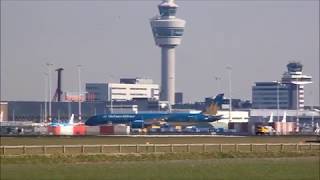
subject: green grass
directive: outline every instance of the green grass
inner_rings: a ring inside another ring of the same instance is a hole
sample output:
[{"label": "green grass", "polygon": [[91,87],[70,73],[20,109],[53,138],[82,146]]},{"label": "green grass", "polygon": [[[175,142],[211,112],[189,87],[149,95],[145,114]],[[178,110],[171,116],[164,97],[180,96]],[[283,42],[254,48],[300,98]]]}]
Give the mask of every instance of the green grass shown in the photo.
[{"label": "green grass", "polygon": [[319,139],[319,137],[313,136],[260,136],[238,137],[159,137],[128,137],[96,136],[74,137],[38,136],[40,137],[0,137],[1,145],[60,145],[91,144],[143,144],[147,143],[154,144],[177,144],[208,143],[218,143],[216,144],[225,143],[305,143],[303,142]]},{"label": "green grass", "polygon": [[[309,180],[314,180],[319,179],[319,173],[320,155],[318,150],[295,152],[293,146],[293,151],[283,152],[276,151],[266,152],[246,152],[227,152],[223,153],[215,152],[199,153],[191,151],[193,153],[185,153],[127,154],[122,154],[78,155],[71,153],[66,155],[58,154],[50,156],[43,155],[37,156],[0,156],[1,160],[1,180],[10,179],[81,179],[139,179],[157,180],[168,179],[234,179],[238,180],[245,179],[251,179],[268,180],[272,179]],[[315,136],[300,136],[256,137],[180,137],[176,138],[172,137],[157,138],[143,137],[1,137],[1,145],[64,145],[87,144],[143,144],[147,143],[154,144],[193,144],[212,143],[216,144],[225,143],[231,144],[242,143],[303,143],[320,138]],[[247,149],[240,150],[247,151]],[[34,151],[34,149],[28,151]]]},{"label": "green grass", "polygon": [[313,151],[311,152],[223,152],[225,153],[217,152],[209,152],[201,153],[203,152],[181,153],[162,153],[140,154],[133,153],[127,154],[71,154],[65,155],[61,154],[49,155],[35,155],[13,156],[1,156],[1,165],[12,164],[26,164],[43,163],[47,164],[54,163],[81,163],[98,162],[96,163],[105,162],[133,161],[158,161],[181,160],[206,160],[211,159],[234,158],[271,158],[294,157],[315,157],[316,159],[320,157],[320,151]]},{"label": "green grass", "polygon": [[146,179],[150,180],[175,179],[188,179],[192,180],[211,179],[251,179],[268,180],[272,179],[309,180],[314,180],[319,179],[319,157],[301,157],[299,158],[245,158],[194,160],[168,160],[138,161],[116,161],[96,162],[62,163],[22,163],[2,164],[1,169],[1,180],[12,179],[75,179],[79,180],[84,179],[127,179],[136,180]]}]

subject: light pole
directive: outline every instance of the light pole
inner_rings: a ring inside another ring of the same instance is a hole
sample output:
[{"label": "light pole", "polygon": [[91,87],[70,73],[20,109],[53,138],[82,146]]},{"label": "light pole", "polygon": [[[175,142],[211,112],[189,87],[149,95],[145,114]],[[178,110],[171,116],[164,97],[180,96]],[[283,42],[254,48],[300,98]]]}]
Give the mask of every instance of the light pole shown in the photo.
[{"label": "light pole", "polygon": [[300,85],[296,84],[296,92],[297,90],[296,97],[297,95],[296,102],[296,107],[297,105],[296,112],[296,117],[297,131],[299,130],[299,86]]},{"label": "light pole", "polygon": [[111,85],[113,81],[114,77],[115,79],[114,75],[110,74],[108,78],[109,79],[108,86],[108,96],[110,103],[109,112],[112,113],[113,113],[113,105],[112,98],[113,100],[112,95],[112,85]]},{"label": "light pole", "polygon": [[276,81],[277,85],[277,122],[279,122],[279,105],[280,107],[279,102],[279,86],[280,82],[278,81]]},{"label": "light pole", "polygon": [[314,129],[314,113],[315,111],[312,106],[311,110],[312,116],[311,122],[312,120],[311,124],[312,128],[313,131]]},{"label": "light pole", "polygon": [[48,83],[47,78],[48,80],[48,74],[46,73],[44,73],[44,111],[43,122],[46,122],[47,120],[47,101],[48,87]]},{"label": "light pole", "polygon": [[13,109],[12,112],[12,121],[15,121],[15,109]]},{"label": "light pole", "polygon": [[314,130],[315,126],[314,120],[314,116],[315,108],[314,110],[315,102],[315,83],[313,83],[311,94],[312,94],[312,109],[311,107],[312,113],[312,127]]},{"label": "light pole", "polygon": [[78,93],[79,91],[78,98],[78,105],[79,116],[78,118],[80,122],[82,118],[81,115],[82,117],[81,108],[81,67],[83,66],[79,65],[77,66],[78,68]]},{"label": "light pole", "polygon": [[232,84],[231,79],[232,71],[232,67],[228,66],[226,68],[228,71],[229,87],[229,122],[233,121],[232,120],[231,112],[232,110]]},{"label": "light pole", "polygon": [[217,93],[220,93],[221,89],[221,77],[215,76],[214,78],[217,82],[218,86]]},{"label": "light pole", "polygon": [[113,109],[112,96],[112,87],[113,86],[109,87],[109,93],[110,107],[110,113],[113,113]]},{"label": "light pole", "polygon": [[47,64],[46,62],[46,64],[48,68],[48,76],[49,92],[49,98],[48,96],[49,104],[49,116],[48,118],[50,123],[52,119],[52,106],[51,93],[52,95],[51,88],[52,90],[51,85],[51,66],[53,66],[53,64],[48,62]]}]

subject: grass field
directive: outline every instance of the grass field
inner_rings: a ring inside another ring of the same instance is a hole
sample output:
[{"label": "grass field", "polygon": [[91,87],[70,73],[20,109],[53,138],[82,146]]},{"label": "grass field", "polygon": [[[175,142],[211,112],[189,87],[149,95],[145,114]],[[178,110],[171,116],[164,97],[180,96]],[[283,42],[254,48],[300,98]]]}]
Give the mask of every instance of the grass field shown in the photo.
[{"label": "grass field", "polygon": [[188,179],[192,180],[197,179],[235,179],[239,180],[244,179],[254,179],[265,180],[276,179],[305,180],[315,180],[319,179],[319,157],[300,157],[298,158],[246,158],[195,160],[180,160],[158,161],[118,161],[75,163],[32,163],[22,163],[2,164],[1,169],[1,180],[18,179],[44,179],[75,179],[79,180],[84,179],[115,179],[119,180],[124,179],[136,180],[146,179],[150,180],[175,179]]},{"label": "grass field", "polygon": [[[150,180],[175,179],[235,179],[239,180],[244,179],[251,179],[268,180],[272,179],[309,180],[315,180],[319,179],[320,152],[316,151],[284,152],[257,152],[251,153],[241,152],[233,152],[219,153],[215,152],[207,153],[190,152],[190,153],[138,154],[110,155],[106,154],[94,155],[77,155],[71,154],[47,156],[16,156],[1,157],[1,180],[10,179],[99,179],[115,179],[119,180],[124,179],[146,179]],[[216,144],[261,143],[305,143],[311,141],[319,140],[319,137],[313,136],[265,136],[259,137],[255,136],[247,137],[139,137],[93,137],[1,137],[1,145],[58,145],[97,144],[144,144],[148,143],[153,144],[195,144],[212,143]]]},{"label": "grass field", "polygon": [[123,137],[101,136],[70,137],[62,136],[61,137],[51,136],[40,136],[38,137],[1,137],[1,145],[63,145],[92,144],[143,144],[147,143],[154,144],[178,144],[215,143],[219,144],[222,143],[266,143],[304,143],[310,141],[320,140],[320,138],[316,136],[259,136],[237,137],[174,137]]}]

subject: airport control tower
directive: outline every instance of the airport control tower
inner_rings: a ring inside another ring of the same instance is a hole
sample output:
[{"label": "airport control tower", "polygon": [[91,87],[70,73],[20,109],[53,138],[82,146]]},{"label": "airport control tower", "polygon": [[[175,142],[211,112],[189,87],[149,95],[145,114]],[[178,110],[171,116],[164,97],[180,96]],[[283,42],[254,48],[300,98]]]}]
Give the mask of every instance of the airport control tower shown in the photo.
[{"label": "airport control tower", "polygon": [[283,74],[282,81],[283,84],[287,84],[291,86],[290,96],[290,100],[291,108],[294,109],[304,109],[304,85],[311,84],[312,82],[312,78],[311,76],[302,74],[303,65],[301,63],[297,62],[291,62],[287,64],[287,69],[288,71]]},{"label": "airport control tower", "polygon": [[151,24],[152,30],[156,45],[161,46],[161,85],[160,100],[164,101],[168,101],[171,105],[174,104],[175,96],[175,47],[181,43],[181,39],[184,31],[185,24],[186,24],[185,20],[179,19],[175,17],[176,12],[178,7],[174,2],[174,0],[164,0],[158,5],[159,13],[160,11],[160,16],[153,17],[151,20]]}]

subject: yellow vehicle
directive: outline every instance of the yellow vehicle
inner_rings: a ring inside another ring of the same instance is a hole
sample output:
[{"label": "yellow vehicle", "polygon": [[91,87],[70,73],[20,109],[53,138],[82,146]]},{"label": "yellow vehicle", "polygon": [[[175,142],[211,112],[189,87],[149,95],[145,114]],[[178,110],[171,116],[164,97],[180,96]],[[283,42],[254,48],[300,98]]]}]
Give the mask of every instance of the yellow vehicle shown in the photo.
[{"label": "yellow vehicle", "polygon": [[269,126],[257,126],[256,129],[256,135],[270,135],[271,133],[271,127]]}]

